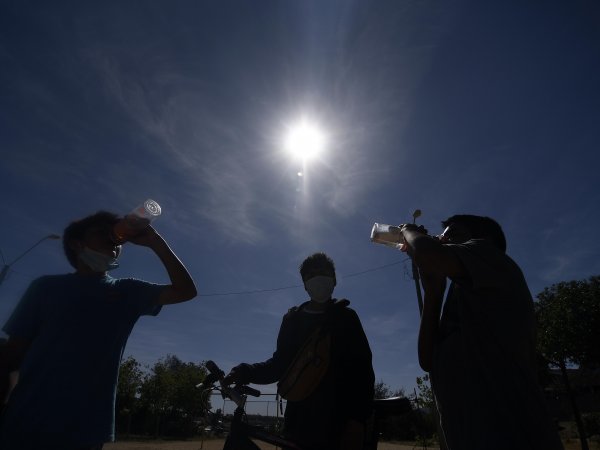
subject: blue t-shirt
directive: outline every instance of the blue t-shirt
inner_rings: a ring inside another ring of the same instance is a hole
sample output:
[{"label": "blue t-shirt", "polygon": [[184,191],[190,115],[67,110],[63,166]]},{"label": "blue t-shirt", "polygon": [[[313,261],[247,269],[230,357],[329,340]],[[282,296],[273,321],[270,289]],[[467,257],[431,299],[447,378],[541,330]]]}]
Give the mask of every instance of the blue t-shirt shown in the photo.
[{"label": "blue t-shirt", "polygon": [[80,447],[114,440],[115,399],[119,365],[127,340],[134,325],[141,315],[157,315],[162,308],[155,303],[164,286],[133,279],[116,279],[109,276],[96,277],[76,274],[45,276],[33,281],[3,329],[10,337],[27,339],[32,342],[20,367],[19,381],[11,395],[0,424],[0,449],[40,449]]}]

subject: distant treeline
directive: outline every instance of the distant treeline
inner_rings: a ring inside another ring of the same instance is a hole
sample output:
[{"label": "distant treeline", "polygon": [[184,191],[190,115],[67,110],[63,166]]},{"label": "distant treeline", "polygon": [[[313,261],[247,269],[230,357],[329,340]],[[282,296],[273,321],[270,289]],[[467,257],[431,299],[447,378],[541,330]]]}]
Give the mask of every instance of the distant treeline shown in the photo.
[{"label": "distant treeline", "polygon": [[[222,417],[222,410],[211,414],[210,393],[195,387],[205,379],[207,371],[203,363],[183,362],[175,355],[169,355],[149,367],[144,367],[132,356],[123,361],[120,368],[116,404],[116,429],[119,437],[136,436],[143,436],[177,438],[186,438],[199,435],[210,427],[212,435],[219,431]],[[417,379],[419,389],[410,396],[413,403],[419,410],[415,413],[386,419],[381,425],[382,439],[414,440],[422,437],[431,438],[435,431],[434,421],[432,413],[433,398],[428,383],[427,377]],[[394,396],[404,396],[404,389],[393,390],[381,380],[375,384],[375,398],[382,398]],[[263,424],[272,429],[278,429],[281,423],[267,423]]]},{"label": "distant treeline", "polygon": [[[200,434],[205,427],[214,425],[214,415],[210,415],[210,394],[194,387],[203,381],[207,373],[203,363],[184,363],[177,356],[169,355],[150,367],[143,368],[132,356],[124,360],[121,366],[117,398],[117,432],[120,436],[133,435],[183,438]],[[548,368],[558,368],[563,375],[563,390],[571,400],[572,413],[580,438],[597,432],[598,426],[592,426],[587,417],[582,416],[576,397],[596,387],[585,384],[574,390],[569,380],[575,367],[582,371],[597,370],[600,366],[600,303],[600,276],[594,276],[587,279],[556,283],[539,293],[534,306],[538,329],[539,379],[549,393],[556,396],[557,388],[553,383]],[[417,378],[417,389],[408,396],[414,407],[413,413],[386,419],[382,425],[382,439],[419,440],[425,442],[435,437],[436,421],[433,398],[427,375]],[[375,397],[380,398],[404,394],[403,388],[394,391],[381,380],[375,384]]]},{"label": "distant treeline", "polygon": [[210,408],[210,393],[194,387],[203,381],[207,373],[203,364],[188,363],[182,362],[177,356],[169,355],[149,368],[143,369],[140,363],[131,357],[124,360],[120,368],[116,404],[116,431],[119,436],[136,435],[183,438],[193,436],[198,434]]}]

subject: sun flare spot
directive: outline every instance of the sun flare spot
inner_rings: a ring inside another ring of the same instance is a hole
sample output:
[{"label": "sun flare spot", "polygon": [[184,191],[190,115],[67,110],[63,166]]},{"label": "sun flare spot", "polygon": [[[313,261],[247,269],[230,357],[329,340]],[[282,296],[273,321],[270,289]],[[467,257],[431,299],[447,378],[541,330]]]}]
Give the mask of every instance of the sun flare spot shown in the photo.
[{"label": "sun flare spot", "polygon": [[285,149],[295,156],[305,160],[313,158],[324,150],[326,141],[325,136],[321,129],[316,125],[308,121],[305,120],[290,128],[285,140]]}]

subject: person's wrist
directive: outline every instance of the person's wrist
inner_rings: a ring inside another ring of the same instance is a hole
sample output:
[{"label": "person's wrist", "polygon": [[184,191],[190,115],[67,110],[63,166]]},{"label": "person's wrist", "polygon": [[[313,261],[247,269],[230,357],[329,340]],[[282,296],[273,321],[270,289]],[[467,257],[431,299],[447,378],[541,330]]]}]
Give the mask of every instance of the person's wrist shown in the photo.
[{"label": "person's wrist", "polygon": [[160,235],[156,233],[156,234],[149,239],[148,243],[148,247],[154,250],[159,250],[164,248],[168,248],[168,244],[166,242]]},{"label": "person's wrist", "polygon": [[412,228],[404,224],[400,231],[403,236],[405,241],[409,239],[413,236],[417,234],[415,229]]}]

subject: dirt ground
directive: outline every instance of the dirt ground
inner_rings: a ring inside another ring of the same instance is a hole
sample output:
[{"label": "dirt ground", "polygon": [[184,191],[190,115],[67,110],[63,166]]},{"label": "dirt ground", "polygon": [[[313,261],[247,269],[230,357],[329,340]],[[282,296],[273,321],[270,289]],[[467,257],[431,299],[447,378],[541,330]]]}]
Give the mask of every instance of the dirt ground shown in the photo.
[{"label": "dirt ground", "polygon": [[[158,441],[146,442],[124,441],[107,444],[106,443],[102,450],[223,450],[224,439],[212,439],[214,440],[198,441]],[[408,450],[419,449],[422,447],[416,447],[398,444],[380,443],[377,450]],[[258,442],[262,450],[274,450],[278,448],[272,445]],[[433,447],[428,448],[433,449]]]},{"label": "dirt ground", "polygon": [[[198,440],[190,441],[152,441],[148,442],[122,441],[104,445],[104,450],[222,450],[224,442],[223,438],[203,441]],[[424,447],[411,445],[392,443],[379,443],[378,450],[419,450]],[[581,446],[578,440],[570,440],[565,442],[565,450],[579,450]],[[276,447],[268,444],[258,443],[262,450],[275,450]],[[590,442],[590,449],[600,449],[600,442]],[[430,450],[440,449],[436,446],[427,448]]]}]

